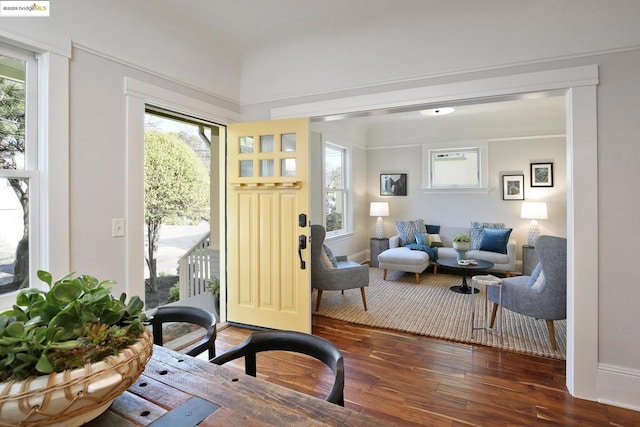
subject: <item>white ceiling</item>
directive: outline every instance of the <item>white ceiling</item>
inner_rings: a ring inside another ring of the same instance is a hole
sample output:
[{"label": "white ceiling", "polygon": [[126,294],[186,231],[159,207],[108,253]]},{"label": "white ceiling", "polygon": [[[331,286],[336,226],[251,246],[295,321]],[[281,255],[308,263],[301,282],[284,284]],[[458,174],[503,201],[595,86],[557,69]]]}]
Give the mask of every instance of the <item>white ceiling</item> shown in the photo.
[{"label": "white ceiling", "polygon": [[367,135],[367,146],[377,146],[416,142],[410,137],[414,136],[420,140],[445,141],[476,139],[518,138],[547,135],[563,135],[565,131],[565,103],[563,95],[502,101],[467,105],[456,105],[453,113],[443,116],[424,116],[415,111],[387,114],[375,114],[370,116],[350,118],[342,120],[314,122],[312,126],[315,131],[332,131],[344,134],[349,130],[363,132]]},{"label": "white ceiling", "polygon": [[162,7],[167,15],[189,28],[195,35],[214,40],[219,40],[234,50],[241,53],[267,45],[284,41],[294,36],[298,38],[340,29],[342,30],[368,24],[373,21],[409,14],[412,9],[425,11],[429,2],[422,0],[188,0],[154,0],[153,8]]}]

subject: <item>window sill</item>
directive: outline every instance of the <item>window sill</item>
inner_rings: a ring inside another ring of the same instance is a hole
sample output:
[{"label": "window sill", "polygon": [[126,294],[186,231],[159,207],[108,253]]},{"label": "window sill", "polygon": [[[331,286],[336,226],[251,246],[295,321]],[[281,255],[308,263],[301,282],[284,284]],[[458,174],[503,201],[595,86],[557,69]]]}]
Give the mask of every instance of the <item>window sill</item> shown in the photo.
[{"label": "window sill", "polygon": [[340,234],[328,235],[325,237],[325,241],[336,242],[343,240],[346,240],[352,237],[355,234],[352,232],[345,232]]},{"label": "window sill", "polygon": [[475,188],[466,188],[460,187],[462,188],[422,188],[423,194],[460,194],[464,193],[471,194],[485,194],[489,193],[490,189],[489,187]]}]

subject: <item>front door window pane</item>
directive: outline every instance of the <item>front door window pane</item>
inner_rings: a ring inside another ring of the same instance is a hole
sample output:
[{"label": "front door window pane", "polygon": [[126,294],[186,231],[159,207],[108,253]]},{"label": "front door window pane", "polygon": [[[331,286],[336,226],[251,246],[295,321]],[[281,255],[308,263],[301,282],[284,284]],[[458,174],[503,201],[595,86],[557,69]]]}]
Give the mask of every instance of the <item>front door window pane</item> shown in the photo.
[{"label": "front door window pane", "polygon": [[292,177],[296,176],[296,167],[297,167],[295,158],[285,158],[287,159],[282,159],[281,164],[281,175],[285,177]]},{"label": "front door window pane", "polygon": [[273,152],[274,150],[274,136],[272,135],[263,135],[261,136],[260,137],[260,152]]},{"label": "front door window pane", "polygon": [[261,160],[260,165],[261,163],[260,170],[260,176],[263,177],[270,177],[274,176],[274,160],[269,159],[271,160]]},{"label": "front door window pane", "polygon": [[244,137],[240,137],[239,146],[240,153],[253,153],[253,147],[254,141],[252,136],[242,136]]},{"label": "front door window pane", "polygon": [[282,134],[281,137],[281,151],[284,152],[292,152],[296,151],[296,134]]},{"label": "front door window pane", "polygon": [[251,160],[243,160],[239,162],[240,164],[240,176],[243,177],[252,177],[253,175],[253,161]]}]

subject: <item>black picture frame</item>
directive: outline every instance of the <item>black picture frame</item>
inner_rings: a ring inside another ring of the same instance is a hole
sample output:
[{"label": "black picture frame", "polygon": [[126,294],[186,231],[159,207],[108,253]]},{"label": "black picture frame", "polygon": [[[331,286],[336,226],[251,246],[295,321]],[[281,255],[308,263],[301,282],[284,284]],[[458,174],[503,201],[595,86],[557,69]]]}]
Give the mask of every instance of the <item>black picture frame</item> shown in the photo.
[{"label": "black picture frame", "polygon": [[544,163],[530,163],[530,183],[531,187],[553,187],[553,162],[548,162]]},{"label": "black picture frame", "polygon": [[503,200],[511,201],[512,200],[524,200],[525,189],[524,182],[524,173],[519,175],[503,175],[502,179],[503,183]]},{"label": "black picture frame", "polygon": [[407,196],[407,173],[386,173],[384,174],[380,174],[380,196]]}]

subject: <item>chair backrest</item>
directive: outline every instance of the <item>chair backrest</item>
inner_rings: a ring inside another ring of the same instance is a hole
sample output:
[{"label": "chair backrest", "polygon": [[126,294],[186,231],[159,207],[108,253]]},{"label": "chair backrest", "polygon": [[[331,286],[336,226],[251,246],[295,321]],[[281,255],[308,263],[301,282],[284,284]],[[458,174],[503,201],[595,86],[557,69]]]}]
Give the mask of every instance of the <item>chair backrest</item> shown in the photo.
[{"label": "chair backrest", "polygon": [[344,406],[344,365],[342,353],[332,343],[325,339],[314,335],[291,331],[261,331],[252,333],[245,341],[219,356],[211,360],[211,362],[220,365],[239,358],[245,357],[245,371],[247,375],[256,376],[256,354],[265,351],[289,351],[308,355],[321,361],[331,369],[334,375],[334,383],[330,392],[326,398],[329,402]]},{"label": "chair backrest", "polygon": [[535,245],[536,253],[541,264],[545,282],[544,291],[540,294],[546,300],[543,310],[548,311],[543,318],[548,319],[562,319],[566,318],[567,270],[567,239],[554,236],[543,235],[537,239]]},{"label": "chair backrest", "polygon": [[205,336],[196,343],[193,346],[186,354],[191,356],[195,356],[207,350],[209,351],[209,359],[214,358],[216,354],[215,350],[216,328],[216,319],[215,314],[203,308],[187,306],[160,306],[149,321],[153,328],[153,332],[154,344],[164,346],[162,329],[163,323],[177,322],[194,324],[200,326],[206,330]]}]

